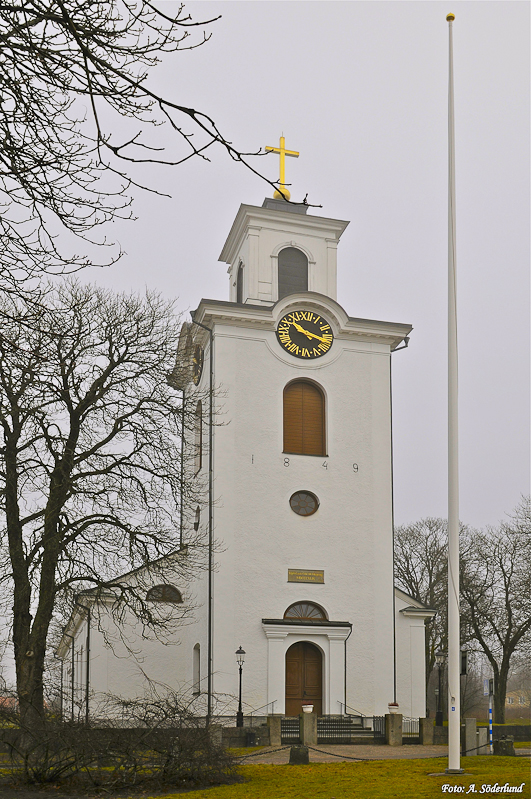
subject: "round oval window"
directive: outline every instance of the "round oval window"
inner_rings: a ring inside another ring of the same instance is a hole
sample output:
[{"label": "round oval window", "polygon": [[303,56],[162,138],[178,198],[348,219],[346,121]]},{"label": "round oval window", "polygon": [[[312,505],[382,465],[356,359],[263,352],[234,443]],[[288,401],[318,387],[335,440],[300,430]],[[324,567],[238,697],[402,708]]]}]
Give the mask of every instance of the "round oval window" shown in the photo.
[{"label": "round oval window", "polygon": [[305,491],[300,491],[293,494],[290,499],[290,506],[293,511],[299,515],[304,516],[309,516],[316,512],[319,506],[319,500],[313,493]]}]

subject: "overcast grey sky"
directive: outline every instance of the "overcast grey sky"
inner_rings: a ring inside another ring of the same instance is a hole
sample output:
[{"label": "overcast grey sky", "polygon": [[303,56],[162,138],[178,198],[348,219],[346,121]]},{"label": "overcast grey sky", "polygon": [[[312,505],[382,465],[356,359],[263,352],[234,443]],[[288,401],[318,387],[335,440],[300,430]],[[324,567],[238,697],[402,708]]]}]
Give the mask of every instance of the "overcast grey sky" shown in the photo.
[{"label": "overcast grey sky", "polygon": [[[529,489],[529,2],[282,2],[192,2],[186,6],[196,19],[223,15],[212,27],[212,39],[202,48],[168,57],[153,80],[177,101],[207,112],[238,149],[253,150],[277,143],[283,131],[289,148],[300,151],[300,158],[287,160],[293,198],[323,205],[309,212],[350,221],[338,251],[338,300],[350,315],[410,323],[414,326],[409,348],[393,356],[395,499],[397,523],[446,514],[447,51],[448,37],[447,12],[454,11],[456,122],[457,244],[460,369],[460,455],[461,519],[475,526],[498,523]],[[85,272],[83,277],[118,289],[152,287],[177,300],[183,310],[195,308],[202,297],[228,299],[226,266],[216,262],[240,203],[260,205],[270,188],[218,150],[212,151],[210,164],[196,159],[174,169],[152,167],[145,172],[152,184],[172,195],[171,199],[139,194],[134,205],[137,221],[115,225],[108,233],[118,238],[128,254],[111,269]],[[258,164],[273,180],[278,177],[278,157],[269,156]]]}]

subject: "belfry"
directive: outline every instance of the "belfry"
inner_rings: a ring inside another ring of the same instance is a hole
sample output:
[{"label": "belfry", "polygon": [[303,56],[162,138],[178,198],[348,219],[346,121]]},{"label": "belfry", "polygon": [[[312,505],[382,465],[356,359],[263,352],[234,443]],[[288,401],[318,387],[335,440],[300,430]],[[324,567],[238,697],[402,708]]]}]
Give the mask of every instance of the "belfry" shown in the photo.
[{"label": "belfry", "polygon": [[[354,317],[337,302],[338,245],[349,222],[311,214],[307,205],[287,203],[283,157],[299,155],[286,149],[283,137],[277,150],[281,155],[280,193],[260,206],[240,205],[219,259],[228,266],[228,299],[202,299],[183,333],[191,343],[194,361],[186,387],[188,402],[197,399],[194,463],[196,478],[204,488],[204,501],[194,521],[211,541],[211,567],[188,585],[174,585],[182,602],[193,606],[193,619],[175,631],[176,646],[142,643],[142,670],[160,683],[193,694],[198,715],[237,712],[238,672],[234,650],[244,649],[243,712],[294,717],[308,704],[316,714],[382,716],[395,699],[405,716],[425,715],[424,622],[435,614],[393,586],[393,516],[390,369],[391,354],[409,336],[411,325]],[[144,690],[141,676],[135,678],[132,655],[122,661],[93,636],[92,649],[101,662],[91,668],[91,691],[133,695]],[[203,398],[212,384],[216,424],[209,425],[208,402]],[[168,565],[167,596],[173,579]],[[79,621],[79,642],[84,633]]]}]

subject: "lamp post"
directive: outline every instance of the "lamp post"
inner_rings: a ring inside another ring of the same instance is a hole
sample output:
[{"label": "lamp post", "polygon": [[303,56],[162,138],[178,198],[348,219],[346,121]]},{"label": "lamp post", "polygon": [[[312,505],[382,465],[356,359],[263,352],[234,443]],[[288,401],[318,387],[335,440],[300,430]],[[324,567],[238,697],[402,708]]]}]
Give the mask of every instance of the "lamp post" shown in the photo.
[{"label": "lamp post", "polygon": [[240,646],[236,652],[236,659],[239,669],[239,697],[238,710],[236,716],[236,727],[243,727],[242,695],[242,668],[244,661],[245,652],[240,645]]},{"label": "lamp post", "polygon": [[443,726],[443,712],[441,708],[442,688],[442,670],[446,657],[445,652],[438,651],[435,656],[438,669],[438,689],[436,689],[437,703],[437,707],[435,723],[436,726]]}]

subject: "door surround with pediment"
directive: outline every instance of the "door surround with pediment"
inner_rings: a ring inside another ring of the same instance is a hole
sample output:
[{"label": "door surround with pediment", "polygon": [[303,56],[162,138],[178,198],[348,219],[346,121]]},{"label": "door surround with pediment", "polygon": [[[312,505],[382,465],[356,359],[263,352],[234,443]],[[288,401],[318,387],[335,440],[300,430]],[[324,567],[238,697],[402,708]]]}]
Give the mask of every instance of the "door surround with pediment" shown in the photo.
[{"label": "door surround with pediment", "polygon": [[274,713],[284,715],[286,711],[286,653],[294,643],[305,642],[315,645],[322,652],[322,704],[321,713],[326,714],[340,713],[340,703],[345,702],[345,641],[352,629],[351,624],[347,622],[297,623],[286,620],[262,619],[262,626],[268,645],[268,669],[267,680],[268,702],[275,702]]}]

